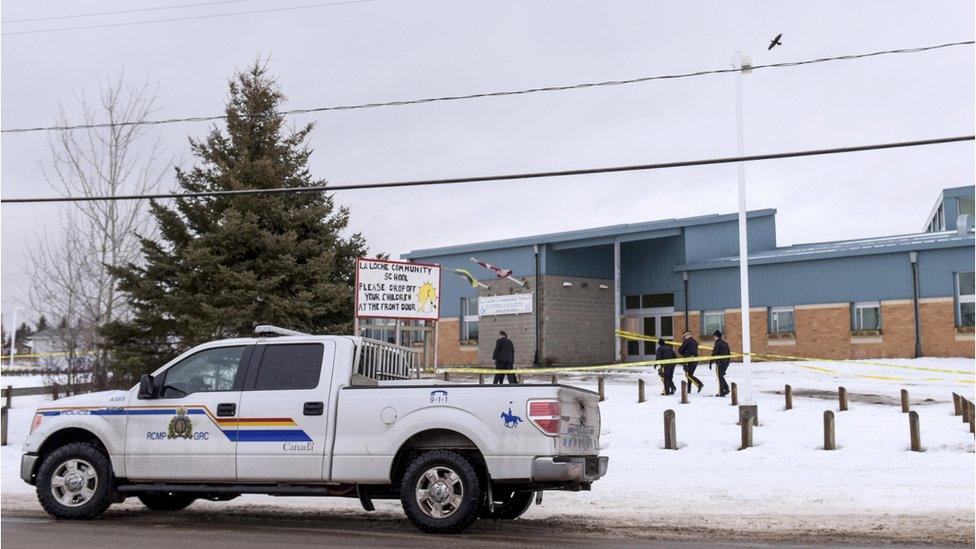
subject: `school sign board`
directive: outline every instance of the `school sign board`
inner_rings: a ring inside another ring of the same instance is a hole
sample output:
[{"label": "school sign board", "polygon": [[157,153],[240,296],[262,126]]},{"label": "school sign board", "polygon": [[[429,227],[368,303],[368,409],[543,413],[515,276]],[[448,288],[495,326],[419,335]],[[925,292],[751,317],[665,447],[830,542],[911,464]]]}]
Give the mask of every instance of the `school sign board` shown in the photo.
[{"label": "school sign board", "polygon": [[532,313],[533,309],[533,294],[529,293],[516,294],[489,296],[482,296],[478,298],[478,310],[479,317],[484,316],[490,316],[514,314],[523,314]]},{"label": "school sign board", "polygon": [[386,318],[436,321],[439,317],[439,299],[441,267],[436,265],[373,259],[359,258],[356,262],[356,316],[360,318]]}]

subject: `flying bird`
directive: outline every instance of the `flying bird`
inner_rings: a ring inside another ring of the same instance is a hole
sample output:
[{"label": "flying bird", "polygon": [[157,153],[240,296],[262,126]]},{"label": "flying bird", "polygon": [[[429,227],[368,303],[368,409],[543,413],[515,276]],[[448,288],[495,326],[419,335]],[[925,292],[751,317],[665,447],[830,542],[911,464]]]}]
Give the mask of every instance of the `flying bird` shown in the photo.
[{"label": "flying bird", "polygon": [[775,46],[780,45],[781,47],[782,43],[780,42],[781,36],[782,38],[782,33],[780,33],[771,41],[767,51],[772,50]]}]

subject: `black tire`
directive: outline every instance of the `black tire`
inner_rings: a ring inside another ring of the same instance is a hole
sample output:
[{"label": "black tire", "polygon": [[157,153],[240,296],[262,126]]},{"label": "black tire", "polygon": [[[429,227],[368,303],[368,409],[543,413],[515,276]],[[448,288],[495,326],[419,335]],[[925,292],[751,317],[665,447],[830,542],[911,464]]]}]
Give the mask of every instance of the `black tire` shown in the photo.
[{"label": "black tire", "polygon": [[138,498],[148,509],[161,512],[172,512],[181,510],[192,504],[197,498],[193,496],[184,494],[162,493],[140,494]]},{"label": "black tire", "polygon": [[[468,527],[477,519],[483,497],[477,472],[472,464],[464,457],[456,452],[444,450],[432,450],[420,455],[407,466],[400,484],[400,492],[402,507],[409,520],[420,530],[427,533],[450,534],[460,533]],[[432,485],[425,474],[433,469],[437,470],[436,476],[444,474],[443,489],[448,491],[450,499],[439,503],[441,511],[444,503],[450,507],[445,517],[435,517],[436,511],[428,508],[430,500],[421,503],[418,496],[418,487]],[[448,473],[452,473],[457,477],[454,481]]]},{"label": "black tire", "polygon": [[513,520],[518,518],[522,515],[530,508],[535,496],[535,492],[519,492],[502,489],[503,490],[493,491],[494,510],[491,510],[487,504],[483,505],[479,514],[480,518],[496,520]]},{"label": "black tire", "polygon": [[[114,488],[114,477],[110,460],[101,449],[91,443],[75,442],[55,449],[44,458],[38,470],[36,481],[36,492],[42,508],[50,515],[58,519],[81,520],[89,520],[102,514],[112,503]],[[61,479],[56,482],[59,486],[51,485],[54,477]],[[66,500],[76,500],[78,503],[66,504]],[[79,490],[72,490],[76,486],[80,486]],[[74,468],[69,467],[73,462]]]}]

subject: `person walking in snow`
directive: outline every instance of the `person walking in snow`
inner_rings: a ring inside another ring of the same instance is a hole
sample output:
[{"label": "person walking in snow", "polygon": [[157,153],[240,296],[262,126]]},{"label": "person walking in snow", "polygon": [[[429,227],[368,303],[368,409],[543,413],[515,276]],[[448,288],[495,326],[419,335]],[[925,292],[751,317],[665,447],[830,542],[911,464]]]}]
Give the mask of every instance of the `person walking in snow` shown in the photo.
[{"label": "person walking in snow", "polygon": [[[662,381],[663,389],[662,395],[673,395],[676,391],[676,387],[673,380],[675,365],[673,364],[657,365],[659,375]],[[669,360],[677,358],[674,351],[666,342],[664,338],[659,338],[655,355],[656,360]]]},{"label": "person walking in snow", "polygon": [[[505,330],[498,333],[501,337],[497,339],[492,358],[495,362],[495,368],[497,371],[512,370],[515,356],[515,351],[513,342],[509,339]],[[517,377],[513,374],[507,374],[497,373],[494,377],[493,384],[503,384],[506,378],[512,384],[518,384]]]},{"label": "person walking in snow", "polygon": [[[692,335],[690,331],[683,334],[683,340],[681,345],[678,350],[678,354],[683,358],[698,357],[698,342]],[[692,385],[696,386],[699,394],[703,387],[703,382],[694,375],[697,366],[697,362],[688,362],[683,365],[683,370],[688,383],[689,393]]]},{"label": "person walking in snow", "polygon": [[[725,376],[730,363],[730,358],[722,358],[708,361],[710,370],[714,361],[717,368],[717,373],[719,384],[719,393],[715,396],[724,397],[729,394],[729,387],[726,381]],[[722,338],[722,334],[719,330],[715,330],[713,334],[715,341],[712,352],[712,357],[721,356],[729,356],[731,353],[728,343]]]}]

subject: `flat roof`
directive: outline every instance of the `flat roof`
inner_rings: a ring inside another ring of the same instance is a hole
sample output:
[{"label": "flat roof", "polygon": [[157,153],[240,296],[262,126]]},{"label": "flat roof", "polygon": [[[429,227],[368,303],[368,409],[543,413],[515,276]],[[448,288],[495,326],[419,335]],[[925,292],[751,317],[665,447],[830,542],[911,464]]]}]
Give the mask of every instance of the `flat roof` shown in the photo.
[{"label": "flat roof", "polygon": [[[976,236],[971,232],[944,231],[838,241],[793,245],[749,254],[749,265],[825,259],[839,257],[880,254],[918,250],[962,247],[976,245]],[[727,256],[701,262],[676,266],[675,271],[708,269],[734,267],[739,265],[739,256]]]},{"label": "flat roof", "polygon": [[[526,246],[540,244],[550,244],[626,235],[644,232],[734,221],[738,219],[738,213],[713,214],[683,218],[676,218],[629,224],[623,224],[601,227],[482,242],[441,247],[413,250],[400,256],[404,259],[416,259],[429,257]],[[772,216],[776,214],[776,208],[747,211],[747,218],[754,218]]]}]

